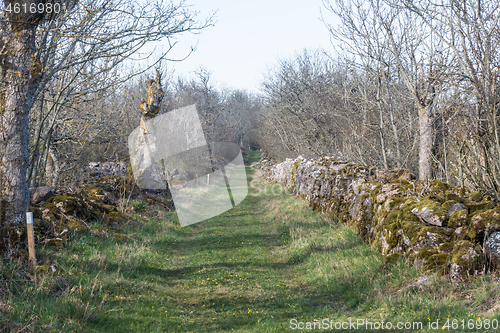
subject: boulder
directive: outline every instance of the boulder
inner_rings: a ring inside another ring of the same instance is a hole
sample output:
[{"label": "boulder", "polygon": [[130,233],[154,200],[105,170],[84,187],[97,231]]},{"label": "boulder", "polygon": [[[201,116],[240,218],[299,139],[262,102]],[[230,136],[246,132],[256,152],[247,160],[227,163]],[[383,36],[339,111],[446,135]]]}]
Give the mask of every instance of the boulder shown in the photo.
[{"label": "boulder", "polygon": [[37,204],[43,201],[46,201],[52,197],[56,196],[48,186],[44,186],[42,187],[37,187],[33,189],[30,190],[32,190],[31,195],[31,201],[33,204]]}]

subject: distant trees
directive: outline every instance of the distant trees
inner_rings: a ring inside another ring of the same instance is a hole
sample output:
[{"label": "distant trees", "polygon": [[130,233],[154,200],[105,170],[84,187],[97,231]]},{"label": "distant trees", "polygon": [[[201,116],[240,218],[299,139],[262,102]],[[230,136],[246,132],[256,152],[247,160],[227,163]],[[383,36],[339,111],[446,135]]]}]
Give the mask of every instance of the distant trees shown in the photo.
[{"label": "distant trees", "polygon": [[293,59],[287,60],[280,60],[276,68],[268,75],[263,85],[265,107],[260,118],[259,135],[261,146],[278,160],[297,155],[312,156],[332,155],[342,159],[380,167],[404,167],[415,169],[414,158],[416,110],[404,97],[405,85],[388,84],[387,81],[376,80],[373,72],[361,70],[358,66],[344,59],[335,60],[322,51],[311,51],[305,50]]},{"label": "distant trees", "polygon": [[208,142],[224,141],[239,144],[241,148],[247,148],[256,145],[255,131],[254,131],[257,113],[262,106],[259,98],[243,90],[223,89],[217,89],[212,81],[212,73],[208,70],[204,68],[199,68],[195,73],[196,78],[189,80],[178,78],[176,82],[171,83],[170,97],[167,97],[169,103],[165,110],[166,111],[192,104],[196,104],[198,113]]},{"label": "distant trees", "polygon": [[[0,2],[1,19],[0,26],[0,132],[2,139],[0,174],[1,199],[4,207],[0,219],[3,235],[3,245],[8,248],[12,247],[11,240],[17,232],[12,231],[24,223],[29,198],[28,183],[37,184],[40,174],[44,172],[47,160],[53,172],[59,173],[63,165],[57,161],[57,142],[71,141],[79,142],[88,138],[88,126],[98,121],[98,116],[90,110],[81,114],[82,106],[105,96],[116,85],[139,73],[131,71],[128,77],[121,76],[120,67],[134,55],[138,58],[148,57],[151,53],[139,53],[148,42],[168,41],[169,48],[176,44],[171,38],[184,32],[199,31],[212,24],[212,17],[204,21],[197,21],[197,14],[182,3],[177,4],[158,1],[141,4],[128,0],[73,1],[37,0],[6,1]],[[159,60],[165,57],[168,49],[158,55]],[[30,146],[30,122],[33,140]],[[76,124],[81,124],[80,131],[75,130]]]}]

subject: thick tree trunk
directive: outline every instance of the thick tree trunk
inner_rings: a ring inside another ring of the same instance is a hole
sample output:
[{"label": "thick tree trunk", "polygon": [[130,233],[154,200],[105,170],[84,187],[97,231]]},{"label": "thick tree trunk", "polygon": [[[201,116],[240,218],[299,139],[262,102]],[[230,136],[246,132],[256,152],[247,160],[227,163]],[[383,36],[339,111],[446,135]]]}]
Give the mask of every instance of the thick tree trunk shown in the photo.
[{"label": "thick tree trunk", "polygon": [[24,226],[29,202],[29,193],[26,176],[28,164],[28,145],[29,141],[28,118],[37,79],[40,72],[40,67],[35,55],[35,41],[36,25],[33,21],[29,23],[33,18],[11,13],[6,15],[6,22],[2,29],[0,38],[7,49],[1,62],[2,86],[0,92],[0,143],[1,147],[0,156],[0,194],[3,205],[4,217],[0,225],[1,234],[0,245],[9,254],[13,248],[18,246],[20,227]]},{"label": "thick tree trunk", "polygon": [[432,180],[432,156],[431,156],[433,144],[433,127],[431,113],[431,105],[429,105],[424,107],[423,106],[419,107],[419,128],[420,136],[419,159],[419,179],[422,181]]}]

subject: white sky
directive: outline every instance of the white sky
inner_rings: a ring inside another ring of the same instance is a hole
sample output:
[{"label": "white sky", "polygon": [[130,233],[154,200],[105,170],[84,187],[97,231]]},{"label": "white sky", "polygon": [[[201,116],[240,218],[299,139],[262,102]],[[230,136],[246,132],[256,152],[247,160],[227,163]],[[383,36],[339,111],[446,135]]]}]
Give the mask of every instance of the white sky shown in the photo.
[{"label": "white sky", "polygon": [[257,92],[268,68],[273,66],[278,58],[289,58],[294,56],[295,52],[307,48],[322,48],[328,51],[333,49],[327,28],[320,19],[320,7],[325,17],[331,20],[334,19],[332,14],[326,11],[322,6],[321,0],[190,0],[186,2],[193,5],[193,9],[200,11],[200,18],[208,17],[209,13],[218,10],[216,24],[198,35],[186,34],[177,38],[179,42],[169,55],[174,58],[180,58],[186,55],[192,45],[198,43],[197,50],[185,60],[174,65],[175,75],[189,78],[193,77],[193,72],[201,66],[212,72],[213,83],[220,87],[234,88]]}]

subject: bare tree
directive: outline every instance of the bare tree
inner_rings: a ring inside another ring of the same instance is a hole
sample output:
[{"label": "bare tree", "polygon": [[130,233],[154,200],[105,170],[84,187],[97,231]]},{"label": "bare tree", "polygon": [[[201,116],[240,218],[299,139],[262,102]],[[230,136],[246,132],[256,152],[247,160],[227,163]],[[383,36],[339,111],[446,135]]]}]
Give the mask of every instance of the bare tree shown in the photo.
[{"label": "bare tree", "polygon": [[500,151],[499,114],[498,110],[500,89],[500,74],[498,70],[500,43],[500,4],[496,1],[491,2],[482,0],[470,1],[461,0],[457,1],[409,1],[403,0],[406,9],[418,16],[428,29],[432,31],[442,44],[452,52],[455,57],[449,82],[451,89],[458,90],[463,97],[467,96],[470,104],[458,113],[465,117],[463,110],[469,111],[466,116],[469,120],[463,128],[466,135],[456,137],[461,142],[459,149],[460,153],[458,165],[466,173],[466,177],[472,184],[500,200]]},{"label": "bare tree", "polygon": [[[445,67],[442,63],[448,61],[446,50],[442,42],[434,36],[432,29],[422,29],[422,23],[419,17],[406,10],[391,0],[350,1],[336,0],[334,5],[327,1],[324,2],[327,9],[337,15],[341,20],[342,24],[337,27],[330,25],[328,27],[333,37],[342,42],[346,50],[362,62],[362,68],[371,72],[378,77],[378,96],[383,85],[387,83],[388,78],[396,79],[404,84],[407,97],[414,102],[418,110],[419,142],[419,179],[428,180],[432,178],[432,158],[433,136],[434,103],[439,92],[439,84]],[[393,133],[397,137],[397,128],[393,128]],[[389,106],[389,118],[394,119],[391,114]]]},{"label": "bare tree", "polygon": [[[0,42],[0,96],[2,151],[0,170],[0,186],[3,190],[2,197],[5,214],[2,219],[3,241],[5,247],[12,248],[20,225],[24,224],[29,195],[26,177],[28,165],[29,115],[38,96],[43,109],[48,86],[57,87],[56,98],[51,101],[53,113],[62,105],[60,97],[81,98],[89,94],[89,90],[74,89],[71,94],[66,93],[81,75],[90,77],[104,75],[111,69],[135,55],[142,56],[139,52],[148,42],[166,40],[173,46],[172,38],[184,32],[199,31],[212,23],[212,18],[200,23],[196,19],[196,14],[182,2],[178,4],[157,2],[140,5],[130,0],[72,1],[39,1],[31,0],[11,1],[6,0],[1,3],[2,16]],[[97,88],[104,89],[111,83],[105,81]],[[57,86],[53,81],[59,77],[63,85]],[[60,78],[70,72],[66,80]],[[49,137],[54,128],[50,124]],[[33,156],[44,156],[36,151]],[[43,115],[39,124],[44,126]],[[44,151],[50,154],[50,147]],[[41,146],[36,143],[35,150]],[[60,10],[55,10],[57,3]],[[165,53],[159,58],[165,58]]]}]

